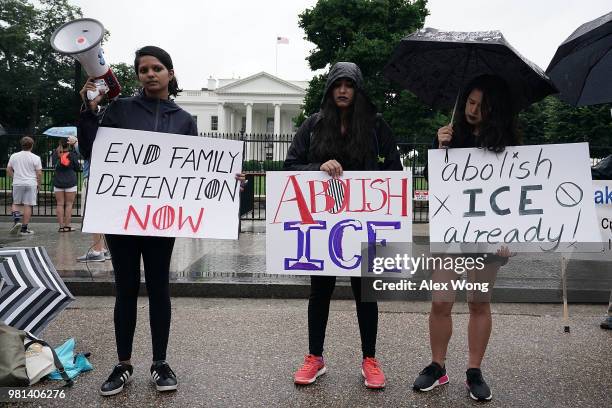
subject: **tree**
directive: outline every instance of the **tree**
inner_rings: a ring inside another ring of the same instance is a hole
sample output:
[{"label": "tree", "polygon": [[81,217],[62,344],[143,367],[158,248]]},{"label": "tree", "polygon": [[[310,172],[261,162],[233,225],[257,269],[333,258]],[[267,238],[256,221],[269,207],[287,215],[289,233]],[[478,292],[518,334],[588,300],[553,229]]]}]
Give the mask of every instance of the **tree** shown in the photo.
[{"label": "tree", "polygon": [[[299,26],[305,30],[307,40],[317,45],[307,59],[312,70],[323,69],[338,61],[353,61],[361,68],[364,78],[366,91],[400,140],[430,142],[438,127],[447,122],[448,118],[422,104],[410,93],[389,82],[382,74],[382,70],[399,41],[408,34],[422,27],[427,13],[425,0],[319,0],[315,6],[302,12],[299,17]],[[305,99],[304,110],[307,116],[319,110],[327,75],[317,75],[310,81]]]},{"label": "tree", "polygon": [[26,129],[27,133],[48,126],[73,122],[76,111],[74,85],[74,62],[70,57],[60,55],[52,50],[49,40],[54,30],[63,23],[82,16],[80,9],[69,4],[67,0],[40,0],[36,2],[25,0],[0,0],[0,120],[6,127]]},{"label": "tree", "polygon": [[132,96],[137,94],[141,86],[138,80],[133,66],[125,63],[120,63],[116,64],[112,64],[111,68],[117,78],[118,81],[122,88],[121,95],[125,97]]},{"label": "tree", "polygon": [[520,122],[524,143],[528,144],[551,143],[568,143],[588,141],[590,145],[592,157],[602,157],[612,153],[612,119],[610,115],[611,104],[606,104],[576,108],[561,101],[552,95],[532,105],[520,114]]}]

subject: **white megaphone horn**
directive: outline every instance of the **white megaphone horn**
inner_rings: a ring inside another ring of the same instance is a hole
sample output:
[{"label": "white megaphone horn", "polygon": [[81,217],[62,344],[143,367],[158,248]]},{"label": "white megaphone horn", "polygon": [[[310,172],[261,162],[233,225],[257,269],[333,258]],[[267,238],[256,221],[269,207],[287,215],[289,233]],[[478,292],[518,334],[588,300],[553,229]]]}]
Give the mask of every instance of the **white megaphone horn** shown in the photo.
[{"label": "white megaphone horn", "polygon": [[116,77],[109,66],[105,61],[103,51],[100,45],[105,31],[103,26],[99,21],[89,18],[83,18],[68,22],[56,29],[51,38],[51,46],[57,51],[71,56],[80,62],[82,66],[90,77],[94,77],[97,91],[87,91],[88,100],[92,100],[100,94],[105,94],[111,99],[116,98],[120,93],[121,87]]}]

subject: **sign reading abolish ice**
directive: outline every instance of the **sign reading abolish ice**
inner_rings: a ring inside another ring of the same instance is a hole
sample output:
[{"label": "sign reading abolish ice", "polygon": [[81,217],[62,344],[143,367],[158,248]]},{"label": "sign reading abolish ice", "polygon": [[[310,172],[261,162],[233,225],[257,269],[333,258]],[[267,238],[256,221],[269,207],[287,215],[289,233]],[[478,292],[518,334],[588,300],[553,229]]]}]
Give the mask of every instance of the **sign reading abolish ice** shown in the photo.
[{"label": "sign reading abolish ice", "polygon": [[368,243],[368,259],[375,258],[376,244],[385,246],[387,242],[410,242],[412,235],[412,181],[409,173],[397,171],[381,172],[346,171],[340,179],[332,179],[323,172],[267,172],[266,191],[266,252],[267,274],[361,276],[362,243]]},{"label": "sign reading abolish ice", "polygon": [[612,180],[593,180],[594,194],[594,198],[598,221],[601,234],[605,249],[608,251],[612,250]]},{"label": "sign reading abolish ice", "polygon": [[154,236],[237,239],[238,229],[239,183],[233,176],[241,171],[243,142],[229,140],[100,127],[93,148],[83,231],[88,232]]},{"label": "sign reading abolish ice", "polygon": [[482,149],[453,149],[448,152],[448,162],[445,162],[445,149],[429,150],[430,236],[432,248],[452,252],[486,252],[503,244],[514,250],[528,252],[551,251],[565,252],[587,247],[596,242],[601,250],[601,237],[596,222],[590,173],[590,162],[587,143],[510,147],[498,154]]}]

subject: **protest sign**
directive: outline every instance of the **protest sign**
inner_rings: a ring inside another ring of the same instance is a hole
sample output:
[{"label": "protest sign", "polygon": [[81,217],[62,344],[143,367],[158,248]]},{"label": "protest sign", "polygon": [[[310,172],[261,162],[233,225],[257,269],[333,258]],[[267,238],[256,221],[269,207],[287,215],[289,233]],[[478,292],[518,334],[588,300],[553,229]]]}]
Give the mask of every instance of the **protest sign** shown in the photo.
[{"label": "protest sign", "polygon": [[612,250],[612,180],[593,180],[594,194],[594,201],[596,209],[598,222],[605,250],[610,251]]},{"label": "protest sign", "polygon": [[360,276],[362,271],[362,249],[367,248],[367,257],[372,260],[376,255],[377,245],[384,246],[392,242],[412,242],[412,181],[410,173],[398,171],[379,172],[345,171],[340,179],[332,179],[324,172],[267,172],[266,189],[266,251],[267,273],[274,274],[350,276]]},{"label": "protest sign", "polygon": [[239,183],[233,174],[241,172],[243,143],[238,141],[152,132],[109,128],[99,128],[93,148],[83,228],[84,232],[135,235],[204,238],[237,239],[238,231]]},{"label": "protest sign", "polygon": [[587,251],[601,249],[601,238],[596,221],[590,173],[590,161],[587,143],[508,147],[500,154],[484,149],[452,149],[448,151],[448,163],[445,158],[445,149],[429,150],[429,169],[430,237],[432,251],[461,252],[493,252],[503,244],[512,250],[524,252],[554,251],[559,252],[570,252],[578,249]]}]

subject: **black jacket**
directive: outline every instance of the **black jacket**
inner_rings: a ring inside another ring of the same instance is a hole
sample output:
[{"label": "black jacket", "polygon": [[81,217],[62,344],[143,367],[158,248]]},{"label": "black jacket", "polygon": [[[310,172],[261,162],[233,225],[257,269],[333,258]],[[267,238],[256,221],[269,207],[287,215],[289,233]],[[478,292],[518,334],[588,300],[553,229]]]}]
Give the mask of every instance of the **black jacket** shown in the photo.
[{"label": "black jacket", "polygon": [[[358,170],[403,170],[395,139],[389,126],[381,117],[377,116],[375,127],[372,132],[372,142],[374,155],[364,158],[363,168]],[[321,111],[310,116],[299,128],[290,146],[284,163],[284,170],[302,170],[319,171],[322,163],[316,162],[312,159],[310,148],[312,138],[317,136],[313,134],[316,125],[321,118]],[[366,94],[363,88],[363,78],[360,70],[356,64],[349,62],[337,62],[329,72],[321,105],[323,104],[333,83],[340,78],[347,78],[352,80],[356,88],[367,98]],[[346,163],[340,163],[344,168]]]},{"label": "black jacket", "polygon": [[[369,157],[365,157],[364,168],[360,169],[365,171],[378,170],[403,170],[396,142],[389,126],[381,117],[377,117],[375,129],[372,133],[372,144],[375,145],[373,151],[377,153]],[[320,166],[324,163],[314,162],[311,158],[311,154],[310,150],[311,142],[311,138],[316,137],[313,133],[315,125],[320,119],[320,114],[316,113],[311,116],[301,125],[293,139],[288,151],[284,164],[284,170],[315,171],[320,171]]]},{"label": "black jacket", "polygon": [[77,186],[77,172],[80,171],[80,167],[77,153],[73,151],[68,151],[68,158],[71,163],[67,166],[62,165],[58,154],[56,150],[54,150],[52,156],[52,160],[55,170],[53,178],[53,186],[59,188],[65,189]]},{"label": "black jacket", "polygon": [[81,112],[78,129],[79,148],[82,156],[88,161],[91,156],[91,150],[99,126],[117,128],[189,135],[198,135],[197,126],[192,116],[177,105],[171,100],[163,100],[147,97],[142,92],[138,96],[126,98],[121,98],[111,102],[99,115],[88,110]]}]

